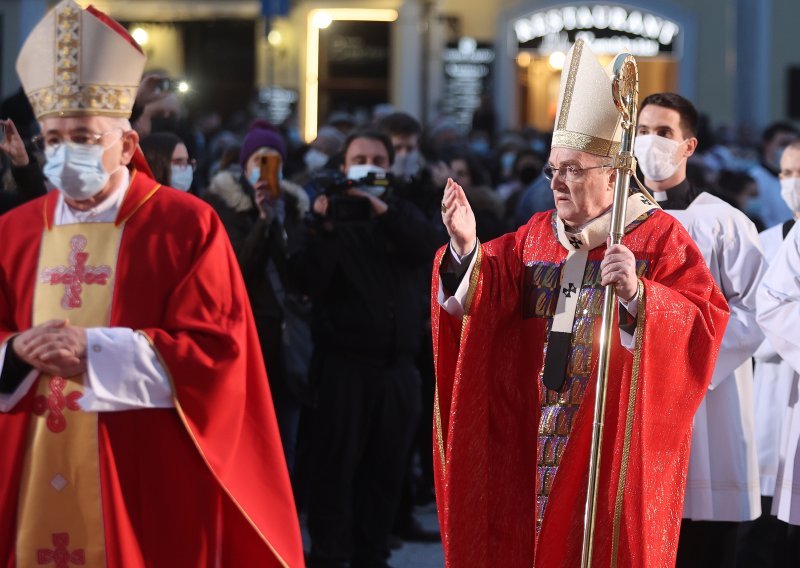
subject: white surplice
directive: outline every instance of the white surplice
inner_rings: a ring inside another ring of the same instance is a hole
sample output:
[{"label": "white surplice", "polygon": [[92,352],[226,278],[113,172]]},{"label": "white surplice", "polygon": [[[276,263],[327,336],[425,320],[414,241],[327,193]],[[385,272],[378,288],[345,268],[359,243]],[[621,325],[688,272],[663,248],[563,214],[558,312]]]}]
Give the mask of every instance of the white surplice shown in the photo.
[{"label": "white surplice", "polygon": [[700,250],[714,278],[729,304],[731,316],[725,332],[710,387],[695,416],[683,517],[694,520],[717,521],[745,521],[757,518],[761,512],[758,462],[755,441],[752,356],[763,340],[763,335],[756,322],[756,295],[758,285],[766,269],[766,262],[755,226],[744,214],[716,197],[703,193],[694,200],[686,210],[668,210],[688,231]]},{"label": "white surplice", "polygon": [[[774,491],[772,512],[781,520],[796,525],[800,525],[800,429],[800,404],[798,400],[798,374],[800,370],[800,230],[796,224],[784,241],[771,263],[758,292],[758,321],[776,352],[795,372],[788,397],[781,432],[780,462]],[[780,412],[780,408],[774,408],[772,412]]]},{"label": "white surplice", "polygon": [[[761,495],[773,496],[782,455],[784,426],[791,411],[789,404],[792,387],[797,382],[798,376],[788,363],[783,360],[767,337],[754,355],[755,363],[754,377],[756,432],[756,444],[758,455],[760,475]],[[760,238],[766,257],[770,266],[783,242],[783,225],[779,224],[760,233]]]}]

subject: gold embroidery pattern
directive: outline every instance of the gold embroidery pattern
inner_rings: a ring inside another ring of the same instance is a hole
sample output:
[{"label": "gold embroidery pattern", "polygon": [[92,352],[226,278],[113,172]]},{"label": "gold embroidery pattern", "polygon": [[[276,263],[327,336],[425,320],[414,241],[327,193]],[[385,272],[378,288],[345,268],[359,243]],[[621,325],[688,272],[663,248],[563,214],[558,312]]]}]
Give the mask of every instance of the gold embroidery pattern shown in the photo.
[{"label": "gold embroidery pattern", "polygon": [[580,62],[583,46],[583,42],[576,42],[573,49],[573,55],[570,63],[564,95],[556,129],[558,131],[566,129],[567,125],[568,117],[574,90],[578,70],[580,66]]},{"label": "gold embroidery pattern", "polygon": [[80,83],[80,54],[81,20],[80,9],[68,4],[57,10],[55,30],[56,57],[54,85],[27,93],[35,114],[38,119],[54,116],[102,115],[116,117],[128,117],[132,108],[138,85],[120,86]]},{"label": "gold embroidery pattern", "polygon": [[443,473],[446,469],[446,465],[441,416],[439,401],[438,384],[435,384],[434,412],[435,420],[437,443],[439,457]]},{"label": "gold embroidery pattern", "polygon": [[[542,402],[538,439],[538,476],[536,527],[537,535],[541,528],[548,500],[559,466],[565,452],[573,426],[591,375],[592,349],[594,334],[594,320],[602,314],[602,304],[603,288],[593,288],[593,283],[584,278],[584,284],[579,297],[573,329],[573,336],[567,366],[567,378],[563,390],[559,392],[551,391],[544,386],[541,371],[538,380],[539,395]],[[586,274],[590,274],[592,265],[600,262],[588,261]]]},{"label": "gold embroidery pattern", "polygon": [[[540,371],[538,383],[541,411],[538,439],[538,473],[536,531],[540,531],[551,489],[571,434],[575,417],[582,402],[586,387],[591,377],[594,342],[594,321],[602,315],[604,288],[601,284],[600,261],[588,261],[584,273],[583,284],[577,306],[567,367],[567,377],[564,388],[560,393],[545,388]],[[635,266],[640,279],[647,271],[650,262],[640,259]],[[636,332],[638,340],[643,324],[644,304],[639,304],[639,322]],[[633,371],[638,375],[638,364]],[[627,457],[622,466],[626,467]],[[631,405],[629,413],[634,412]],[[617,499],[621,499],[621,490]]]},{"label": "gold embroidery pattern", "polygon": [[522,314],[523,319],[535,317],[552,317],[556,310],[560,289],[561,271],[564,263],[533,262],[527,265],[524,272]]},{"label": "gold embroidery pattern", "polygon": [[611,556],[612,562],[611,567],[616,568],[618,555],[623,498],[626,483],[631,442],[641,361],[643,332],[646,324],[646,299],[643,285],[640,279],[638,293],[637,327],[635,332],[634,357],[626,418],[626,424],[619,482],[616,497],[612,535],[612,552]]},{"label": "gold embroidery pattern", "polygon": [[50,88],[46,88],[28,93],[35,115],[40,119],[52,116],[70,116],[99,115],[125,118],[129,117],[137,89],[137,86],[122,87],[94,85],[75,86],[74,93],[67,97],[63,97],[57,94],[62,90],[66,91],[66,87],[57,87],[56,91]]},{"label": "gold embroidery pattern", "polygon": [[564,130],[560,128],[553,133],[552,147],[565,147],[598,155],[609,156],[617,155],[621,143],[606,139],[581,133]]},{"label": "gold embroidery pattern", "polygon": [[55,97],[50,99],[56,110],[68,109],[72,101],[76,99],[80,93],[79,82],[80,71],[79,62],[80,32],[80,13],[72,5],[67,5],[56,13],[56,59],[55,82]]}]

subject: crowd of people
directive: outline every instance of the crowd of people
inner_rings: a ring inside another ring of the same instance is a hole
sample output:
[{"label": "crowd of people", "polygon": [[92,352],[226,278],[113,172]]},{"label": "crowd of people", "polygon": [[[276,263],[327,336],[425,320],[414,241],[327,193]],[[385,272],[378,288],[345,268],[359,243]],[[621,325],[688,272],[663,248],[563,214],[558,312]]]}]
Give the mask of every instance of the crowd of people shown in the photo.
[{"label": "crowd of people", "polygon": [[[429,503],[446,484],[450,493],[438,497],[448,559],[460,567],[501,545],[510,565],[533,560],[526,539],[577,520],[545,515],[551,484],[562,457],[543,459],[542,448],[565,446],[573,428],[545,430],[530,417],[506,426],[508,452],[539,448],[539,463],[516,462],[503,473],[486,465],[473,440],[497,435],[495,421],[482,430],[468,391],[456,417],[458,383],[476,380],[538,332],[555,346],[559,331],[506,325],[504,318],[518,315],[520,290],[492,283],[509,269],[534,297],[547,287],[547,277],[529,267],[557,263],[564,242],[547,212],[558,209],[562,233],[591,246],[588,263],[619,263],[620,281],[612,278],[632,322],[619,328],[623,347],[633,352],[641,334],[659,342],[658,315],[637,324],[636,298],[644,314],[641,278],[656,266],[662,271],[653,285],[681,289],[691,303],[664,296],[665,310],[701,310],[687,326],[709,327],[708,336],[691,336],[685,350],[719,351],[719,359],[684,361],[696,380],[688,390],[672,393],[683,406],[670,427],[694,429],[693,441],[677,436],[663,449],[674,453],[675,468],[689,467],[678,554],[678,566],[777,566],[797,562],[799,512],[791,506],[798,367],[788,353],[796,347],[777,304],[791,292],[792,278],[764,275],[773,257],[795,262],[780,246],[800,212],[800,132],[790,121],[771,124],[757,141],[723,127],[715,129],[683,97],[667,93],[644,98],[637,130],[640,177],[655,199],[633,209],[654,219],[645,226],[675,234],[673,216],[685,226],[711,272],[678,277],[665,259],[674,247],[700,266],[703,260],[680,234],[658,251],[637,249],[636,261],[585,228],[609,207],[563,214],[558,189],[596,168],[598,192],[608,185],[611,153],[585,152],[564,142],[562,131],[491,130],[483,109],[467,132],[444,114],[427,122],[385,104],[360,121],[344,110],[330,114],[313,141],[303,143],[291,118],[279,126],[244,112],[225,123],[212,114],[195,121],[183,96],[169,90],[162,72],[146,72],[132,101],[129,124],[79,111],[80,123],[31,105],[26,87],[0,105],[2,166],[1,214],[14,210],[33,219],[32,201],[64,192],[46,228],[125,219],[126,232],[141,230],[126,202],[109,200],[111,211],[91,200],[124,184],[167,234],[163,251],[109,233],[108,240],[129,248],[110,251],[106,263],[128,262],[128,249],[165,268],[168,278],[151,267],[149,278],[122,274],[126,281],[153,289],[148,310],[137,300],[124,310],[113,303],[105,319],[69,319],[67,311],[29,319],[41,298],[10,291],[21,285],[4,262],[36,265],[3,243],[0,373],[0,411],[6,413],[33,396],[16,395],[33,369],[66,378],[68,370],[88,374],[83,393],[97,412],[144,408],[175,430],[179,414],[212,473],[185,490],[232,496],[236,506],[220,505],[211,516],[238,528],[247,523],[230,511],[239,506],[259,533],[285,562],[294,552],[296,535],[250,502],[259,496],[285,493],[284,467],[293,488],[281,506],[298,510],[311,538],[305,560],[313,567],[380,568],[405,540],[439,541],[440,533],[424,529],[414,516],[414,506]],[[542,373],[541,412],[558,414],[565,406],[551,392],[571,388],[580,404],[589,376],[568,363],[569,330],[561,362],[514,363],[508,374]],[[107,341],[133,350],[132,374],[149,386],[129,397],[109,394],[98,358]],[[491,515],[488,495],[497,509],[528,518],[485,539],[459,515]],[[251,419],[255,402],[270,397],[283,455],[275,467],[274,441],[249,432],[270,424]],[[230,388],[247,395],[215,421],[209,418],[229,394],[213,381],[254,368],[246,382]],[[260,450],[279,481],[258,494],[246,451]],[[669,356],[649,352],[642,364],[643,391],[667,401],[654,376]],[[554,236],[553,251],[531,259],[514,256],[537,231]],[[119,143],[120,167],[93,168],[88,148],[108,151]],[[142,423],[109,425],[108,455]],[[226,430],[238,412],[245,417],[236,449],[225,448]],[[527,397],[492,388],[509,406],[508,421]],[[45,354],[42,337],[59,337],[73,352]],[[103,268],[79,259],[86,245],[73,240],[71,258],[87,271]],[[127,331],[75,337],[73,325]],[[537,304],[523,307],[523,318],[554,316]],[[470,309],[487,327],[456,326]],[[464,482],[490,472],[502,488]],[[495,332],[507,336],[508,346],[483,350]],[[722,304],[731,312],[725,339],[712,329],[724,320]],[[765,312],[756,322],[756,300],[763,279]],[[19,229],[12,212],[0,232],[7,237]],[[242,540],[240,550],[256,550],[256,536],[234,537]],[[576,289],[584,302],[601,276]],[[207,393],[177,376],[194,372]],[[151,178],[171,192],[164,192],[138,185]],[[270,390],[266,395],[250,382],[261,377]],[[187,442],[177,453],[196,463]],[[166,304],[176,290],[186,293],[181,302]],[[676,551],[666,546],[652,558],[667,558]],[[69,0],[59,4],[61,18],[70,16]],[[42,401],[64,387],[52,382]],[[659,207],[674,214],[668,220],[652,213]],[[643,425],[650,437],[668,431]],[[597,165],[574,165],[589,156]],[[132,45],[130,58],[144,65]],[[158,413],[175,406],[176,416]]]}]

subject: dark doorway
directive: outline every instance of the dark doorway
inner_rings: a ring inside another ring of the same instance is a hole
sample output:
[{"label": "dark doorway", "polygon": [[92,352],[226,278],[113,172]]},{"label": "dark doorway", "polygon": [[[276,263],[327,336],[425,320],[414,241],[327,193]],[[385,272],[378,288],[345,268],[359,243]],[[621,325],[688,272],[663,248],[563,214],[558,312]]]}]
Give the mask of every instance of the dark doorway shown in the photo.
[{"label": "dark doorway", "polygon": [[183,22],[186,76],[192,83],[192,95],[187,102],[191,113],[196,116],[215,111],[226,121],[237,112],[246,110],[254,94],[255,82],[255,44],[256,22],[252,20],[216,20]]}]

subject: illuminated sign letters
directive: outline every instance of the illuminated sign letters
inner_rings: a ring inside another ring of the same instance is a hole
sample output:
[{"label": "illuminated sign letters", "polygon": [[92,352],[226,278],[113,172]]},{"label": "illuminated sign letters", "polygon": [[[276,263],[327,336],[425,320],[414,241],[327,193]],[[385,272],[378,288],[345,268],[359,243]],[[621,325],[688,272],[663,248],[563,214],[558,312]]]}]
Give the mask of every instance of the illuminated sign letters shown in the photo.
[{"label": "illuminated sign letters", "polygon": [[611,5],[598,4],[594,5],[566,6],[534,12],[513,22],[513,28],[520,46],[534,48],[544,53],[560,50],[567,44],[581,38],[590,42],[595,52],[613,54],[623,49],[628,49],[635,55],[653,56],[662,53],[672,53],[675,40],[681,31],[678,24],[668,19],[639,10]]}]

